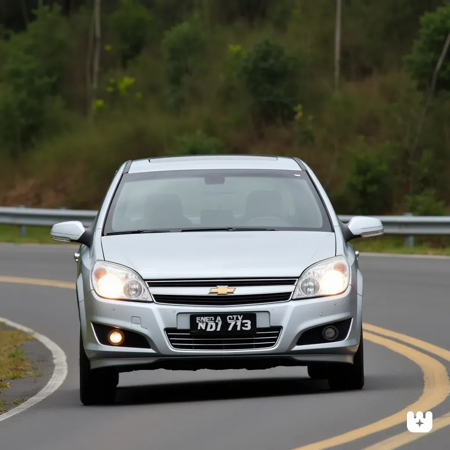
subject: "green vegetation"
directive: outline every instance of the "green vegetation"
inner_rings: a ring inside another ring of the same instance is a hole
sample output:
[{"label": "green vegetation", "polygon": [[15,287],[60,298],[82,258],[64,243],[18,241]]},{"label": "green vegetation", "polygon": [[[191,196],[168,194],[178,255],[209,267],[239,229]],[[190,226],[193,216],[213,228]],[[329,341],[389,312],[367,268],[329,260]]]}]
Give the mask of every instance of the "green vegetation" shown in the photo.
[{"label": "green vegetation", "polygon": [[8,380],[13,380],[31,376],[34,376],[29,362],[22,347],[23,343],[28,340],[33,339],[29,335],[17,330],[6,329],[0,325],[0,414],[4,411],[3,406],[24,402],[24,398],[13,402],[6,402],[1,399],[2,390],[9,387]]},{"label": "green vegetation", "polygon": [[44,244],[57,243],[50,239],[50,228],[46,227],[26,227],[26,234],[23,238],[20,235],[18,226],[0,225],[0,242],[21,243],[37,243]]},{"label": "green vegetation", "polygon": [[[448,214],[450,193],[449,174],[450,58],[447,54],[438,74],[435,89],[429,89],[450,28],[450,5],[444,6],[442,0],[388,0],[343,2],[342,44],[339,89],[334,88],[334,34],[336,2],[328,0],[71,0],[48,0],[35,12],[36,0],[4,3],[0,30],[0,204],[97,209],[116,169],[127,159],[154,156],[199,153],[246,153],[300,156],[316,171],[340,214],[395,214],[410,211],[416,214]],[[101,18],[94,17],[94,4],[101,4]]]},{"label": "green vegetation", "polygon": [[22,398],[9,402],[7,402],[3,400],[0,399],[0,414],[5,411],[4,407],[6,407],[14,405],[18,405],[26,401],[26,399],[22,397]]},{"label": "green vegetation", "polygon": [[432,237],[427,238],[421,237],[415,237],[414,247],[410,248],[404,244],[404,238],[395,236],[382,236],[382,237],[366,239],[359,239],[352,242],[353,247],[360,252],[376,253],[397,254],[433,255],[450,256],[450,244],[449,239]]}]

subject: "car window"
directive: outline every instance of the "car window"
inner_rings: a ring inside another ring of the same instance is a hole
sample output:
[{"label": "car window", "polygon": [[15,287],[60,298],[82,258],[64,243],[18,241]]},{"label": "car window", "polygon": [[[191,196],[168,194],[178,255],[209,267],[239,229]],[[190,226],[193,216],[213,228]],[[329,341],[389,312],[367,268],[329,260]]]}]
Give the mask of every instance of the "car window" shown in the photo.
[{"label": "car window", "polygon": [[277,229],[297,229],[330,230],[329,222],[319,197],[306,172],[278,171],[241,171],[237,170],[221,171],[204,171],[153,172],[142,174],[128,174],[124,176],[111,206],[105,229],[106,233],[147,229],[185,229],[203,227],[269,227]]}]

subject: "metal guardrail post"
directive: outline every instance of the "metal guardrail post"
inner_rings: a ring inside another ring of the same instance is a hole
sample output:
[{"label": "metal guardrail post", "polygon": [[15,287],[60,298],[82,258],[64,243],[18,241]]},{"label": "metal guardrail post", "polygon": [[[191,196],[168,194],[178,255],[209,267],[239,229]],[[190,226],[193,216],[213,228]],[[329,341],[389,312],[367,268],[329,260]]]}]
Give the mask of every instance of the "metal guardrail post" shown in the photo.
[{"label": "metal guardrail post", "polygon": [[[414,246],[414,236],[412,235],[406,235],[404,239],[404,244],[406,247],[413,248]],[[403,214],[406,217],[411,217],[414,215],[410,212],[408,212]]]},{"label": "metal guardrail post", "polygon": [[[22,237],[26,237],[26,226],[24,225],[20,225],[19,228],[19,236]],[[19,208],[24,209],[27,207],[24,205],[19,205]]]}]

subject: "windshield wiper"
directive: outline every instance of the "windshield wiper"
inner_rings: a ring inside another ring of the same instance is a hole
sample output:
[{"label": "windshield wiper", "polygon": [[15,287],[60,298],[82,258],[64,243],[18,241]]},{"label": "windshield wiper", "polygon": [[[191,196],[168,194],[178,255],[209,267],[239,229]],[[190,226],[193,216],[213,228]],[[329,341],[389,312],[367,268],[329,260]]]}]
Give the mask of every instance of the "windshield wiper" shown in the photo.
[{"label": "windshield wiper", "polygon": [[168,233],[172,232],[172,230],[162,229],[141,229],[143,230],[139,230],[123,231],[107,233],[106,236],[119,235],[139,234],[156,233]]},{"label": "windshield wiper", "polygon": [[183,232],[220,232],[227,231],[225,232],[246,231],[275,231],[275,228],[253,227],[228,227],[206,228],[202,228],[198,228],[180,229],[146,229],[125,231],[113,232],[107,233],[106,236],[121,235],[141,234],[160,233]]},{"label": "windshield wiper", "polygon": [[240,231],[275,231],[275,228],[252,227],[219,227],[217,228],[196,228],[182,229],[181,232],[200,232],[225,231],[229,232]]}]

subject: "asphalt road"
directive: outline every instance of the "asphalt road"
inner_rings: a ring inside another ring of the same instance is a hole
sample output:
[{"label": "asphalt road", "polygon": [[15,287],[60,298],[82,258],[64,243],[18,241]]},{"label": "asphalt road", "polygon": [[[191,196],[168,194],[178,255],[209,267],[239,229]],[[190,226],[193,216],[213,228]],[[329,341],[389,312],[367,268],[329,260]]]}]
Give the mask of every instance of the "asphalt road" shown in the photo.
[{"label": "asphalt road", "polygon": [[[158,450],[290,450],[342,434],[392,415],[415,402],[423,394],[424,376],[419,365],[402,355],[371,341],[366,342],[366,385],[363,391],[335,393],[328,391],[326,383],[309,380],[304,368],[279,368],[266,371],[182,372],[157,371],[121,374],[118,404],[111,407],[83,407],[78,400],[78,320],[74,290],[51,287],[4,283],[0,283],[0,315],[31,328],[47,336],[59,345],[67,355],[69,374],[62,386],[48,398],[26,411],[0,423],[0,449],[17,450],[143,449]],[[448,324],[450,316],[450,259],[397,258],[361,256],[361,266],[365,279],[365,322],[414,337],[445,349],[450,349],[450,334]],[[9,276],[74,281],[73,246],[21,246],[0,244],[0,276]],[[407,449],[449,449],[450,425],[408,444]],[[406,431],[407,426],[403,423],[388,429],[336,447],[344,449],[361,449]],[[432,409],[436,418],[450,411],[450,399]],[[450,362],[436,358],[450,371]]]}]

